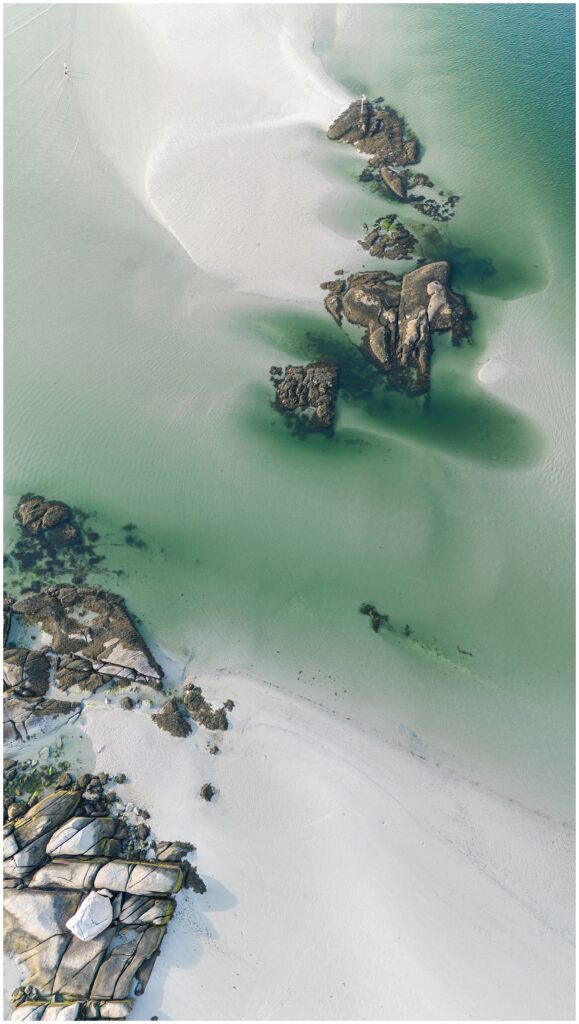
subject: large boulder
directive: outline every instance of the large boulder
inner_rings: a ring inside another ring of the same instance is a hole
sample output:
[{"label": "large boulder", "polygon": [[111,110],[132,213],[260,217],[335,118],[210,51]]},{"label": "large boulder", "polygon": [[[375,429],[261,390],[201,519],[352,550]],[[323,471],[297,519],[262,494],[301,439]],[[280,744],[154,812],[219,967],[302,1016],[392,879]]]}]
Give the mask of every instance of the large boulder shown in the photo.
[{"label": "large boulder", "polygon": [[181,868],[177,865],[172,863],[142,862],[133,862],[118,860],[111,860],[100,868],[95,877],[93,883],[94,887],[98,889],[108,889],[140,895],[163,896],[175,893],[182,887],[183,876]]},{"label": "large boulder", "polygon": [[39,868],[28,881],[28,888],[36,888],[90,890],[93,886],[94,879],[99,869],[106,861],[105,857],[91,859],[79,858],[55,858]]},{"label": "large boulder", "polygon": [[71,702],[48,698],[21,697],[7,691],[4,698],[4,720],[3,725],[5,750],[16,747],[21,743],[51,732],[78,717],[81,711],[81,705],[77,702]]},{"label": "large boulder", "polygon": [[91,989],[91,998],[106,999],[121,999],[129,997],[134,976],[139,967],[153,955],[160,945],[166,930],[164,926],[150,925],[146,927],[125,927],[117,934],[115,944],[108,952],[100,966]]},{"label": "large boulder", "polygon": [[78,805],[81,795],[79,791],[71,788],[57,791],[48,795],[39,801],[20,819],[15,822],[14,831],[14,836],[20,848],[32,841],[42,836],[47,836],[47,842],[49,837],[72,813]]},{"label": "large boulder", "polygon": [[27,532],[34,533],[53,528],[72,521],[73,515],[71,508],[63,502],[47,500],[43,497],[38,495],[28,495],[21,498],[14,514],[19,523]]},{"label": "large boulder", "polygon": [[407,186],[406,181],[401,173],[386,165],[380,166],[380,176],[383,182],[394,195],[401,200],[405,200],[407,195]]},{"label": "large boulder", "polygon": [[69,820],[52,835],[47,845],[47,854],[56,857],[97,856],[108,856],[110,847],[110,840],[115,834],[117,824],[114,818],[103,816],[99,817],[76,817]]}]

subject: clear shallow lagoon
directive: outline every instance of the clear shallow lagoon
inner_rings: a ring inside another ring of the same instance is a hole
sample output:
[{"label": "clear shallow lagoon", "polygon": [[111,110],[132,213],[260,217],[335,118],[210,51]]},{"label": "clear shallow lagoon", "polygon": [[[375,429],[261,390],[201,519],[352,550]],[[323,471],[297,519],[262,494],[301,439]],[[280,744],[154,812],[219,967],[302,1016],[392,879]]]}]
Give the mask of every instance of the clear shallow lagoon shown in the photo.
[{"label": "clear shallow lagoon", "polygon": [[[429,409],[375,389],[347,334],[334,327],[319,302],[278,300],[245,293],[197,268],[116,171],[114,149],[104,156],[84,115],[83,95],[108,68],[82,65],[81,77],[64,82],[61,62],[73,63],[85,16],[80,8],[7,8],[5,149],[6,527],[8,542],[15,534],[11,511],[20,493],[33,490],[89,511],[111,570],[124,570],[123,578],[96,575],[94,581],[122,591],[153,642],[199,671],[231,666],[309,696],[345,715],[374,724],[406,746],[460,762],[474,778],[534,808],[565,817],[571,810],[572,723],[573,105],[573,5],[312,6],[313,48],[331,79],[354,92],[383,96],[405,116],[425,147],[421,168],[441,187],[462,196],[454,221],[436,235],[423,217],[425,252],[454,259],[456,287],[465,291],[476,313],[475,345],[458,351],[438,342]],[[340,348],[348,359],[350,394],[341,396],[335,438],[295,440],[270,408],[269,366]],[[394,208],[356,182],[360,161],[307,125],[302,135],[312,166],[331,186],[316,215],[341,238],[360,238],[362,223]],[[375,636],[357,609],[364,600],[373,602],[414,637]],[[493,386],[477,381],[479,365],[494,356],[509,372]],[[124,544],[121,526],[135,522],[148,547],[140,551]],[[359,249],[349,271],[376,264]],[[271,262],[279,258],[284,238],[270,239]],[[338,263],[320,269],[319,281],[330,278]],[[195,209],[195,170],[187,186]]]}]

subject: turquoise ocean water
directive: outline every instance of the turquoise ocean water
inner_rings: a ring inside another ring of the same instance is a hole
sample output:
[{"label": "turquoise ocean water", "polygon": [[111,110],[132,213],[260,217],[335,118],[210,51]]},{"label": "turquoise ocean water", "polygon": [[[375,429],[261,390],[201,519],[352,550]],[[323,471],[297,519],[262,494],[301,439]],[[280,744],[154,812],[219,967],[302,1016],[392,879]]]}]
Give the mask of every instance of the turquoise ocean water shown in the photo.
[{"label": "turquoise ocean water", "polygon": [[[323,702],[339,713],[379,727],[394,741],[465,764],[473,777],[533,807],[567,816],[572,800],[573,595],[572,504],[574,265],[574,10],[572,5],[394,5],[313,6],[314,48],[329,75],[355,94],[381,95],[404,114],[424,146],[422,167],[441,188],[462,196],[453,222],[436,230],[427,219],[414,216],[425,255],[453,259],[455,288],[466,293],[476,314],[473,346],[436,345],[431,403],[426,407],[380,389],[346,333],[335,328],[320,305],[279,304],[210,285],[93,151],[59,79],[43,78],[47,58],[70,32],[70,11],[14,5],[5,16],[5,472],[7,545],[17,536],[10,513],[25,490],[60,498],[89,512],[110,572],[93,581],[123,592],[151,641],[198,672],[233,666]],[[297,440],[270,409],[269,366],[329,354],[342,358],[347,386],[341,397],[334,439]],[[320,134],[311,157],[335,187],[318,216],[340,234],[359,238],[362,224],[396,208],[357,182],[360,165],[349,149],[331,144]],[[483,387],[476,378],[479,364],[498,351],[510,369],[504,389]],[[373,633],[357,608],[372,601],[412,637]],[[134,521],[146,547],[128,547],[121,526]],[[9,565],[6,589],[19,585]],[[358,267],[378,264],[361,252]]]}]

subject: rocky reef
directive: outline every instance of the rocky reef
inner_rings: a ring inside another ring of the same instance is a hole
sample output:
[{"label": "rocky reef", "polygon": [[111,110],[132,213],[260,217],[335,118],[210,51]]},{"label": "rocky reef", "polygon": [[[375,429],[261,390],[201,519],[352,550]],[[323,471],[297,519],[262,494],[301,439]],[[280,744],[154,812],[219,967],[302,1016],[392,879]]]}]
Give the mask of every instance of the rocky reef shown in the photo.
[{"label": "rocky reef", "polygon": [[285,373],[281,367],[271,366],[270,377],[276,391],[275,407],[281,412],[298,418],[299,424],[309,430],[330,430],[334,423],[338,373],[337,365],[328,363],[318,362],[302,366],[286,366]]},{"label": "rocky reef", "polygon": [[[175,907],[175,895],[183,886],[204,892],[204,883],[187,857],[195,848],[189,843],[151,841],[149,827],[135,822],[115,792],[107,792],[110,777],[85,775],[75,780],[68,771],[25,802],[8,797],[4,802],[4,908],[5,952],[16,956],[26,967],[27,982],[13,993],[13,1019],[48,1020],[126,1019],[137,995],[143,993]],[[29,774],[38,784],[38,770],[28,767],[34,763],[6,762],[4,768],[5,789],[25,791]]]},{"label": "rocky reef", "polygon": [[[190,843],[153,840],[147,810],[124,804],[112,787],[127,781],[123,772],[111,779],[106,773],[72,775],[69,762],[50,763],[54,748],[46,746],[37,759],[4,760],[4,916],[5,952],[16,957],[26,969],[26,982],[13,993],[13,1019],[124,1020],[147,983],[176,904],[175,895],[184,887],[202,895],[207,887],[188,857],[195,849]],[[4,743],[21,751],[30,739],[55,730],[81,714],[82,701],[61,701],[60,692],[93,693],[102,686],[130,688],[136,699],[124,695],[119,706],[129,709],[140,706],[139,687],[155,692],[163,689],[163,674],[120,596],[98,588],[64,583],[4,600]],[[210,730],[227,730],[232,700],[215,709],[192,680],[184,688],[182,699],[172,695],[151,719],[174,735],[184,737],[192,731],[191,718]],[[35,497],[21,504],[24,531],[30,526],[33,537],[71,522],[69,506]],[[55,749],[62,749],[62,738],[58,736]]]},{"label": "rocky reef", "polygon": [[419,143],[415,135],[407,129],[404,120],[393,108],[385,106],[377,100],[373,102],[365,99],[353,101],[350,105],[333,123],[327,130],[328,138],[354,145],[358,151],[371,156],[370,165],[378,169],[416,164],[419,159]]},{"label": "rocky reef", "polygon": [[413,132],[408,129],[404,119],[393,108],[384,105],[382,98],[372,101],[364,98],[353,102],[333,123],[327,130],[329,140],[344,142],[354,146],[358,152],[369,156],[368,167],[360,174],[360,180],[386,189],[387,194],[401,202],[412,204],[425,215],[442,222],[450,220],[460,197],[440,192],[428,196],[414,193],[417,187],[433,188],[433,184],[426,175],[409,173],[408,167],[420,161],[420,144]]},{"label": "rocky reef", "polygon": [[390,385],[411,395],[425,394],[430,388],[430,363],[432,351],[432,334],[451,331],[452,343],[457,346],[469,333],[470,314],[464,297],[453,292],[450,287],[451,268],[447,261],[439,261],[426,264],[404,275],[400,280],[388,271],[371,271],[354,274],[347,278],[325,282],[320,286],[329,292],[325,300],[326,309],[340,326],[344,318],[350,323],[364,328],[363,347],[374,363],[387,374]]}]

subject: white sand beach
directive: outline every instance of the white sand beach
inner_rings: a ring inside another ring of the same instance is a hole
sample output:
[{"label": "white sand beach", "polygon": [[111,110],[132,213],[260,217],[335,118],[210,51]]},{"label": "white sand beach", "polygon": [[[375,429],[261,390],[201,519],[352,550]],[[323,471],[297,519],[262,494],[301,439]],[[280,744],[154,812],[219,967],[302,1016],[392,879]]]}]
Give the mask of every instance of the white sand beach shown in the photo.
[{"label": "white sand beach", "polygon": [[[180,741],[161,731],[142,713],[92,706],[82,724],[96,752],[96,771],[126,772],[129,782],[118,789],[123,799],[149,809],[155,835],[193,842],[199,848],[195,861],[209,889],[204,896],[183,893],[146,993],[136,1004],[132,1019],[293,1019],[441,1020],[448,1019],[567,1019],[573,1011],[567,999],[573,971],[573,909],[566,896],[573,868],[572,830],[494,795],[428,757],[413,756],[384,742],[378,731],[362,730],[327,713],[316,705],[249,678],[225,675],[195,680],[216,706],[229,697],[237,703],[217,756],[207,751],[214,738],[202,728]],[[216,786],[219,795],[208,804],[198,794],[205,781]]]}]

